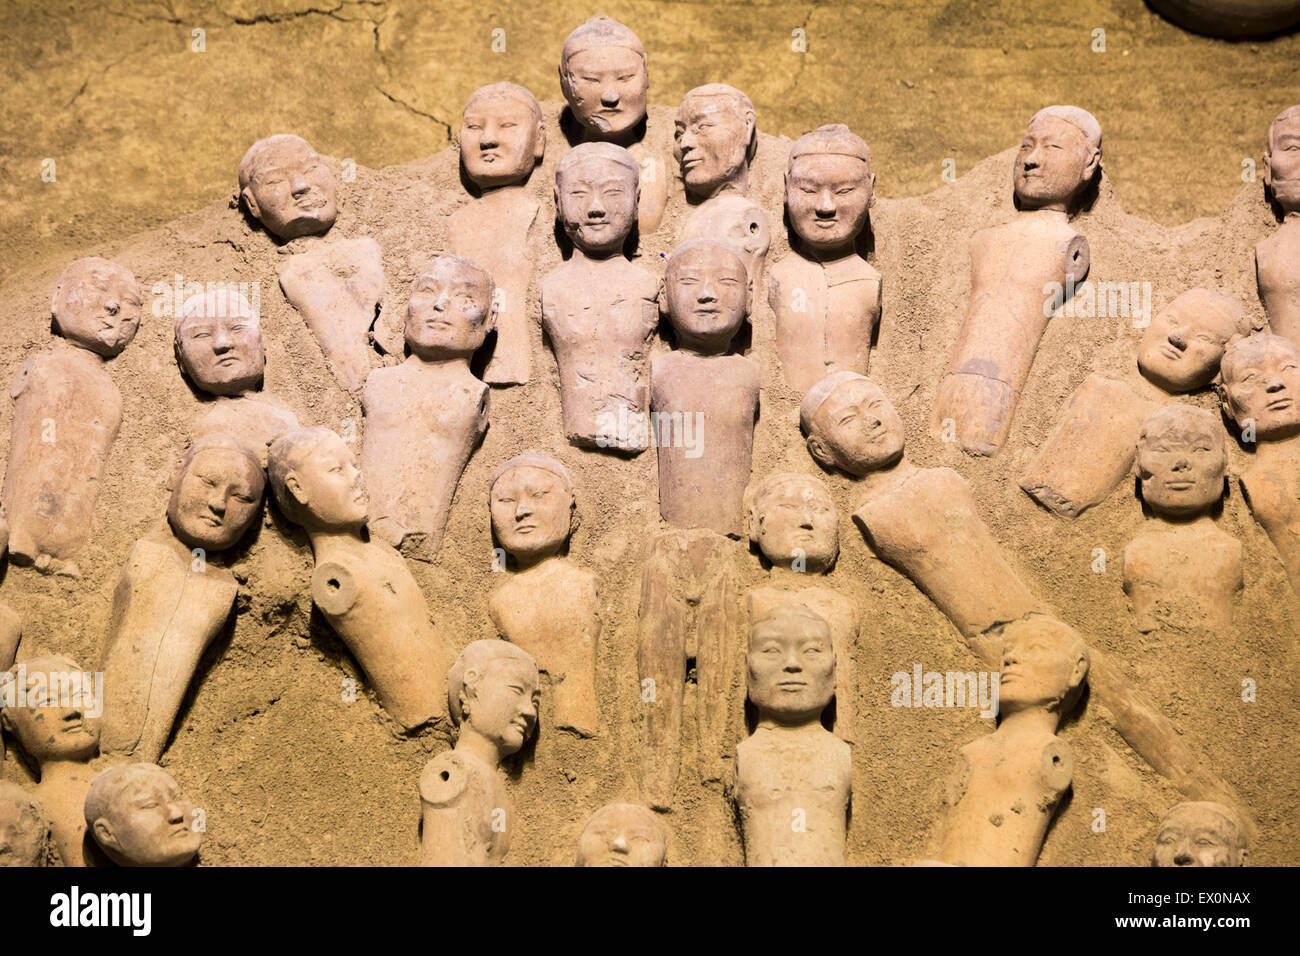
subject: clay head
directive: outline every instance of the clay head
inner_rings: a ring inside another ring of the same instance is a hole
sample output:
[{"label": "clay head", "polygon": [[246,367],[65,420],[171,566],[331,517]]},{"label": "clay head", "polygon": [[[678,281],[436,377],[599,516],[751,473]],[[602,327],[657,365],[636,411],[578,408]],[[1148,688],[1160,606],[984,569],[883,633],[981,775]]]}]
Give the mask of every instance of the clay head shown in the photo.
[{"label": "clay head", "polygon": [[1142,499],[1158,513],[1176,517],[1192,516],[1201,513],[1222,497],[1227,463],[1223,426],[1211,412],[1181,403],[1166,405],[1144,422],[1137,445],[1137,459]]},{"label": "clay head", "polygon": [[675,118],[674,158],[679,162],[686,190],[699,198],[708,198],[727,186],[734,186],[743,192],[747,181],[749,163],[753,160],[757,149],[756,111],[752,103],[744,93],[728,85],[715,83],[695,88],[684,96]]},{"label": "clay head", "polygon": [[1237,813],[1221,803],[1197,801],[1180,803],[1172,807],[1161,822],[1151,860],[1153,867],[1239,867],[1245,864],[1247,856],[1246,829]]},{"label": "clay head", "polygon": [[202,436],[191,445],[181,463],[167,509],[169,523],[176,537],[187,546],[216,552],[230,548],[247,532],[259,515],[266,479],[257,455],[232,436],[216,433]]},{"label": "clay head", "polygon": [[131,342],[137,331],[142,303],[134,275],[127,268],[102,258],[90,257],[76,260],[66,267],[60,277],[52,302],[53,329],[71,344],[107,358],[115,357]]},{"label": "clay head", "polygon": [[1003,640],[1002,665],[999,684],[1000,713],[1004,716],[1023,710],[1044,708],[1062,717],[1068,715],[1082,694],[1090,663],[1089,651],[1081,636],[1066,624],[1046,614],[1033,612],[1017,620],[1000,626],[998,630]]},{"label": "clay head", "polygon": [[576,502],[571,478],[562,464],[545,453],[530,451],[510,459],[495,470],[489,484],[489,502],[493,531],[504,549],[523,564],[531,564],[559,552],[570,535]]},{"label": "clay head", "polygon": [[463,650],[448,673],[448,697],[452,719],[462,728],[462,736],[469,730],[494,744],[502,756],[516,752],[521,748],[536,725],[539,699],[538,672],[534,659],[518,646],[503,640],[479,640],[471,643]]},{"label": "clay head", "polygon": [[1101,168],[1101,126],[1091,114],[1074,106],[1050,106],[1039,111],[1030,121],[1014,164],[1013,179],[1015,194],[1022,209],[1051,209],[1066,211],[1074,200],[1093,179]]},{"label": "clay head", "polygon": [[1224,350],[1229,341],[1251,334],[1252,330],[1242,308],[1236,300],[1206,289],[1191,289],[1182,293],[1155,316],[1143,334],[1138,353],[1138,365],[1145,377],[1170,393],[1187,393],[1209,384],[1217,373]]},{"label": "clay head", "polygon": [[780,723],[804,723],[818,719],[833,698],[835,691],[835,660],[830,626],[825,620],[801,605],[788,605],[775,608],[751,625],[748,649],[748,696],[762,718],[773,719]]},{"label": "clay head", "polygon": [[280,436],[271,444],[268,454],[268,475],[278,506],[287,519],[309,530],[358,532],[367,520],[368,500],[351,450],[341,437],[329,429],[314,427],[293,430]]},{"label": "clay head", "polygon": [[338,216],[337,187],[332,173],[309,143],[300,137],[290,134],[278,134],[255,142],[245,154],[239,166],[239,182],[241,199],[248,210],[271,234],[282,240],[326,233]]},{"label": "clay head", "polygon": [[[0,701],[11,701],[0,710],[0,728],[14,736],[30,759],[40,766],[50,761],[86,761],[96,755],[99,746],[101,702],[96,699],[93,686],[86,673],[71,659],[57,655],[42,655],[17,664],[0,678],[13,686],[0,693]],[[25,681],[25,696],[20,700],[17,695],[19,678]]]},{"label": "clay head", "polygon": [[834,503],[824,482],[813,476],[794,473],[777,473],[748,488],[745,501],[750,540],[758,545],[765,558],[774,565],[815,574],[823,572],[833,564],[838,554],[838,519]]},{"label": "clay head", "polygon": [[432,259],[422,267],[412,286],[404,329],[406,343],[411,353],[427,360],[472,357],[495,325],[494,284],[490,273],[472,259],[454,255],[446,255]]},{"label": "clay head", "polygon": [[1300,104],[1283,110],[1274,120],[1269,128],[1264,162],[1263,181],[1267,195],[1287,214],[1300,211]]},{"label": "clay head", "polygon": [[557,212],[565,232],[576,247],[591,255],[606,256],[619,252],[636,221],[639,197],[639,167],[628,150],[610,143],[581,143],[564,155],[557,166],[555,177],[555,200]]},{"label": "clay head", "polygon": [[500,82],[477,89],[469,98],[464,109],[458,143],[463,168],[469,179],[480,188],[485,189],[523,182],[544,155],[545,136],[540,105],[529,90],[512,83]]},{"label": "clay head", "polygon": [[1300,360],[1295,347],[1288,339],[1268,333],[1259,333],[1238,341],[1228,346],[1221,361],[1220,397],[1225,412],[1242,428],[1253,421],[1256,438],[1263,440],[1276,440],[1300,430]]},{"label": "clay head", "polygon": [[174,322],[174,347],[177,360],[184,374],[200,389],[213,395],[236,395],[260,388],[265,368],[265,355],[258,316],[246,298],[237,291],[219,286],[187,298]]},{"label": "clay head", "polygon": [[646,52],[638,37],[623,24],[607,16],[599,15],[591,18],[570,33],[562,49],[559,68],[561,89],[575,119],[593,139],[614,139],[630,133],[646,118],[648,75]]},{"label": "clay head", "polygon": [[611,803],[596,811],[586,823],[579,840],[576,863],[580,867],[661,867],[666,865],[667,849],[667,837],[664,827],[652,811],[639,804]]},{"label": "clay head", "polygon": [[902,422],[891,402],[871,379],[851,371],[840,371],[823,378],[806,393],[800,407],[800,420],[810,454],[822,464],[859,477],[894,463],[903,455],[904,431]]},{"label": "clay head", "polygon": [[825,125],[799,138],[791,149],[785,179],[785,203],[791,226],[811,253],[834,252],[852,244],[867,222],[869,210],[874,202],[874,181],[867,144],[842,124]]},{"label": "clay head", "polygon": [[49,826],[39,808],[23,789],[11,782],[0,781],[0,867],[35,867],[44,865],[50,834]]},{"label": "clay head", "polygon": [[726,350],[750,313],[752,291],[744,258],[733,246],[716,240],[696,239],[680,244],[670,256],[661,285],[659,300],[673,327],[679,346],[706,353],[720,353]]},{"label": "clay head", "polygon": [[202,843],[203,834],[196,826],[193,803],[168,773],[154,764],[136,763],[111,767],[95,777],[85,800],[84,813],[87,827],[96,843],[113,862],[121,866],[181,866],[193,859]]}]

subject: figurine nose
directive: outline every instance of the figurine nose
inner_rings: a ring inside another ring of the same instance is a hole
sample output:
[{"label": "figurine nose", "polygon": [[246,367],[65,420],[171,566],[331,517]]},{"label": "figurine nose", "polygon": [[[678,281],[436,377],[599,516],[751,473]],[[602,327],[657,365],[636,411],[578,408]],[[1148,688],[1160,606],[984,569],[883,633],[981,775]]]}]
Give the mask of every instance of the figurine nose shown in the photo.
[{"label": "figurine nose", "polygon": [[700,303],[717,302],[717,294],[712,282],[707,280],[701,284],[699,293],[697,295],[697,299]]},{"label": "figurine nose", "polygon": [[1186,339],[1182,330],[1175,329],[1170,332],[1168,339],[1169,343],[1179,350],[1184,350],[1186,347]]},{"label": "figurine nose", "polygon": [[106,313],[111,316],[116,316],[120,310],[120,302],[115,299],[109,301],[106,305]]},{"label": "figurine nose", "polygon": [[616,88],[611,88],[603,91],[601,95],[601,105],[607,108],[614,108],[618,106],[620,98]]},{"label": "figurine nose", "polygon": [[311,189],[311,185],[301,173],[296,171],[292,174],[291,187],[292,195],[296,198],[305,194]]},{"label": "figurine nose", "polygon": [[1184,456],[1176,459],[1171,469],[1176,472],[1189,470],[1190,465],[1188,459]]},{"label": "figurine nose", "polygon": [[1177,852],[1174,858],[1174,864],[1177,866],[1192,866],[1195,862],[1195,857],[1190,851],[1189,845],[1185,842],[1180,844]]},{"label": "figurine nose", "polygon": [[1280,391],[1285,389],[1286,385],[1279,373],[1273,372],[1266,387],[1266,391],[1271,393]]},{"label": "figurine nose", "polygon": [[1038,168],[1042,164],[1041,151],[1041,147],[1035,146],[1025,158],[1023,162],[1023,167],[1026,171]]},{"label": "figurine nose", "polygon": [[599,196],[593,196],[587,210],[587,217],[590,219],[603,219],[606,214],[606,210]]},{"label": "figurine nose", "polygon": [[797,652],[797,648],[791,647],[788,651],[783,670],[790,673],[797,673],[802,671],[802,665]]},{"label": "figurine nose", "polygon": [[218,516],[224,515],[227,506],[224,494],[219,491],[214,489],[214,494],[208,499],[207,506],[212,512]]},{"label": "figurine nose", "polygon": [[450,295],[444,291],[436,297],[433,307],[438,312],[445,312],[448,308],[450,304]]},{"label": "figurine nose", "polygon": [[526,497],[521,497],[516,505],[515,516],[517,520],[530,516],[534,513],[530,500]]},{"label": "figurine nose", "polygon": [[479,146],[481,150],[486,150],[494,148],[498,145],[499,138],[497,129],[492,126],[485,126],[481,134]]},{"label": "figurine nose", "polygon": [[625,833],[619,832],[616,836],[611,845],[611,849],[615,852],[626,854],[628,851],[628,842]]},{"label": "figurine nose", "polygon": [[835,213],[835,208],[834,197],[830,189],[824,189],[819,192],[815,209],[817,215],[822,218],[827,218],[832,217]]},{"label": "figurine nose", "polygon": [[183,823],[185,818],[184,808],[178,801],[169,801],[165,807],[169,823]]},{"label": "figurine nose", "polygon": [[805,529],[812,530],[814,526],[813,516],[810,508],[805,508],[801,515],[800,527]]},{"label": "figurine nose", "polygon": [[214,334],[213,347],[214,352],[220,353],[228,351],[233,347],[233,344],[227,330],[223,328],[218,328]]}]

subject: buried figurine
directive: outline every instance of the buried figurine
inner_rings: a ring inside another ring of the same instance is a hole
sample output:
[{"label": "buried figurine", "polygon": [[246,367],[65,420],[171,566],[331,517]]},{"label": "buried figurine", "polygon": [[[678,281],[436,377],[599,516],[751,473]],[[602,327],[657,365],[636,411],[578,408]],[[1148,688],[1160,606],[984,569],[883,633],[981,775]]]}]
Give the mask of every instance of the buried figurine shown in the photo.
[{"label": "buried figurine", "polygon": [[205,832],[204,815],[165,770],[151,763],[133,763],[109,768],[96,776],[85,798],[83,811],[85,824],[96,845],[111,862],[121,867],[177,867],[191,864],[198,854]]},{"label": "buried figurine", "polygon": [[611,803],[597,810],[588,820],[580,836],[575,865],[579,867],[663,867],[667,865],[667,834],[664,826],[654,813],[643,805],[626,803]]},{"label": "buried figurine", "polygon": [[1271,332],[1288,339],[1300,350],[1300,104],[1284,109],[1270,125],[1264,159],[1263,182],[1266,196],[1282,220],[1277,230],[1258,244],[1255,250],[1257,282],[1261,301],[1268,315]]},{"label": "buried figurine", "polygon": [[50,828],[38,803],[17,784],[0,780],[0,868],[13,867],[41,867],[47,864],[51,840]]},{"label": "buried figurine", "polygon": [[513,805],[499,769],[503,760],[521,750],[536,726],[540,693],[536,663],[527,652],[506,640],[479,640],[465,647],[447,675],[447,697],[452,719],[460,729],[455,746],[427,763],[418,782],[422,807],[421,860],[422,866],[481,866],[501,864],[509,849],[515,823]]},{"label": "buried figurine", "polygon": [[1198,801],[1180,803],[1171,808],[1160,823],[1151,859],[1152,867],[1242,867],[1248,858],[1246,828],[1238,812],[1218,802]]}]

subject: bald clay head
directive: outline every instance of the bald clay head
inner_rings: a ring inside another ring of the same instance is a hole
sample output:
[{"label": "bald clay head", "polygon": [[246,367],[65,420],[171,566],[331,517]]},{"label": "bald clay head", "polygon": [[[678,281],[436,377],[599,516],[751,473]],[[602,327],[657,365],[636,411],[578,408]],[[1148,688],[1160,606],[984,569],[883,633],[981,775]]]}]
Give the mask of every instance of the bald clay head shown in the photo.
[{"label": "bald clay head", "polygon": [[749,167],[757,151],[756,109],[744,93],[726,84],[714,83],[692,89],[684,96],[675,118],[674,157],[680,165],[683,181],[688,192],[699,198],[708,198],[729,185],[744,191]]},{"label": "bald clay head", "polygon": [[416,276],[409,299],[404,331],[406,344],[411,353],[429,361],[457,358],[469,359],[483,344],[488,334],[495,326],[494,283],[488,271],[472,259],[455,255],[444,255],[428,261]]},{"label": "bald clay head", "polygon": [[999,691],[1000,713],[1003,717],[1022,710],[1043,708],[1063,718],[1073,710],[1083,693],[1090,664],[1090,654],[1082,637],[1073,628],[1048,615],[1035,612],[997,628],[1003,644]]},{"label": "bald clay head", "polygon": [[674,330],[679,346],[707,354],[724,353],[751,312],[752,289],[744,256],[731,245],[716,240],[694,239],[678,245],[670,257],[662,280],[659,301]]},{"label": "bald clay head", "polygon": [[825,483],[815,476],[795,473],[778,473],[765,478],[747,489],[745,505],[750,539],[771,564],[816,574],[828,570],[838,555],[838,519],[833,499]]},{"label": "bald clay head", "polygon": [[1252,422],[1257,440],[1276,440],[1300,432],[1300,358],[1295,347],[1288,339],[1268,333],[1258,333],[1229,345],[1221,361],[1219,392],[1223,410],[1243,430]]},{"label": "bald clay head", "polygon": [[1300,104],[1284,109],[1273,121],[1269,128],[1264,162],[1263,181],[1266,194],[1281,210],[1284,215],[1300,211]]},{"label": "bald clay head", "polygon": [[0,710],[0,728],[14,737],[30,759],[40,766],[52,761],[88,761],[97,754],[100,742],[102,703],[96,699],[93,686],[85,678],[85,672],[75,661],[60,655],[40,655],[14,665],[0,680],[16,682],[21,673],[26,682],[25,706],[6,706]]},{"label": "bald clay head", "polygon": [[1246,829],[1236,811],[1220,803],[1204,801],[1180,803],[1171,808],[1160,824],[1151,860],[1153,867],[1237,867],[1244,866],[1248,855]]},{"label": "bald clay head", "polygon": [[39,807],[23,789],[12,782],[0,781],[0,867],[31,867],[44,866],[50,841],[50,828]]},{"label": "bald clay head", "polygon": [[816,721],[835,696],[835,660],[830,626],[824,619],[800,605],[777,606],[752,624],[748,643],[747,664],[748,697],[758,711],[760,720],[772,720],[780,724],[795,725]]},{"label": "bald clay head", "polygon": [[639,167],[630,153],[621,146],[603,142],[581,143],[564,155],[557,166],[555,177],[555,199],[557,214],[566,234],[575,246],[590,255],[604,257],[619,252],[636,222],[640,190]]},{"label": "bald clay head", "polygon": [[1220,360],[1228,343],[1252,333],[1251,324],[1237,300],[1210,290],[1197,288],[1183,292],[1158,313],[1144,332],[1138,350],[1138,364],[1143,376],[1170,393],[1186,393],[1208,385],[1218,373]]},{"label": "bald clay head", "polygon": [[593,139],[606,140],[625,137],[645,120],[648,94],[648,62],[642,42],[628,27],[608,16],[599,15],[591,18],[570,33],[562,49],[559,68],[561,89],[575,119]]},{"label": "bald clay head", "polygon": [[1066,211],[1100,171],[1102,160],[1102,133],[1100,125],[1090,113],[1074,106],[1049,106],[1032,116],[1014,163],[1013,182],[1016,199],[1021,209],[1046,209]]},{"label": "bald clay head", "polygon": [[814,384],[801,402],[800,421],[810,454],[823,465],[858,477],[896,463],[903,455],[904,441],[903,424],[892,404],[873,380],[853,372],[840,370]]},{"label": "bald clay head", "polygon": [[250,214],[273,235],[282,240],[326,233],[338,216],[337,187],[332,173],[309,143],[300,137],[290,134],[278,134],[255,142],[245,154],[239,166],[240,198]]},{"label": "bald clay head", "polygon": [[471,94],[464,108],[457,141],[465,174],[480,190],[523,183],[545,153],[545,133],[540,105],[531,92],[515,83],[499,82],[480,88]]},{"label": "bald clay head", "polygon": [[122,265],[98,257],[76,259],[67,266],[59,278],[51,306],[53,330],[71,344],[106,358],[119,355],[136,335],[143,303],[133,273]]},{"label": "bald clay head", "polygon": [[875,174],[871,171],[870,154],[866,142],[840,123],[821,127],[799,138],[791,149],[785,177],[785,203],[790,224],[809,253],[832,253],[851,245],[864,227],[875,198],[874,192]]},{"label": "bald clay head", "polygon": [[196,294],[185,301],[177,315],[174,325],[174,348],[179,367],[196,388],[213,395],[236,395],[261,388],[265,367],[265,353],[258,316],[247,299],[237,291],[223,287]]},{"label": "bald clay head", "polygon": [[510,459],[496,469],[489,484],[489,502],[493,531],[497,539],[509,554],[523,564],[531,564],[562,551],[574,525],[576,502],[571,478],[562,463],[542,452],[530,451]]},{"label": "bald clay head", "polygon": [[1137,445],[1137,461],[1142,499],[1158,514],[1173,517],[1190,517],[1203,512],[1222,498],[1227,463],[1224,430],[1217,416],[1206,410],[1178,402],[1166,406],[1148,418],[1143,425]]},{"label": "bald clay head", "polygon": [[225,550],[237,543],[254,523],[259,515],[265,486],[265,476],[256,454],[232,436],[216,433],[202,436],[191,445],[181,462],[167,509],[168,520],[173,532],[186,546],[215,552]]},{"label": "bald clay head", "polygon": [[171,776],[158,766],[146,762],[111,767],[96,776],[85,801],[85,817],[88,830],[101,850],[118,866],[183,866],[195,858],[204,835],[196,826],[193,803]]},{"label": "bald clay head", "polygon": [[368,501],[352,451],[338,435],[329,429],[312,427],[297,429],[281,435],[271,444],[268,455],[268,476],[279,508],[286,518],[310,532],[344,532],[359,533],[367,519]]},{"label": "bald clay head", "polygon": [[502,757],[516,752],[521,748],[536,726],[540,693],[537,667],[533,657],[516,645],[503,640],[479,640],[471,643],[463,650],[448,673],[448,699],[452,718],[461,729],[461,735],[474,734],[489,741]]},{"label": "bald clay head", "polygon": [[667,861],[667,835],[663,825],[652,811],[640,804],[610,803],[598,810],[589,818],[580,836],[576,862],[578,867],[663,867]]}]

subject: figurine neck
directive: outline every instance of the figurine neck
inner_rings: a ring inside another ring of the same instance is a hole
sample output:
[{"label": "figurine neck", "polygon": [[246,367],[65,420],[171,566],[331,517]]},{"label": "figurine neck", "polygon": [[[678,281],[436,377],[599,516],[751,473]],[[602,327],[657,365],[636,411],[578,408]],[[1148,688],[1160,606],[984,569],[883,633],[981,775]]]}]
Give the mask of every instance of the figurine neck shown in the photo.
[{"label": "figurine neck", "polygon": [[351,548],[360,543],[365,543],[361,533],[364,525],[357,525],[338,528],[306,528],[307,533],[315,556],[319,559],[332,550]]},{"label": "figurine neck", "polygon": [[920,470],[908,460],[904,451],[894,464],[867,473],[861,480],[868,497],[873,498],[887,494],[900,486]]},{"label": "figurine neck", "polygon": [[51,785],[56,786],[69,783],[81,782],[85,778],[88,766],[88,760],[78,760],[61,758],[46,761],[40,764],[40,782],[42,786]]},{"label": "figurine neck", "polygon": [[573,253],[570,262],[577,265],[602,263],[614,259],[619,255],[626,237],[625,235],[618,245],[608,250],[588,250],[578,245],[576,241],[573,242]]},{"label": "figurine neck", "polygon": [[856,248],[856,236],[841,244],[833,246],[814,247],[801,238],[798,245],[798,252],[805,259],[825,266],[837,263],[857,255]]},{"label": "figurine neck", "polygon": [[457,753],[467,754],[486,765],[495,769],[508,754],[495,742],[491,740],[475,729],[472,724],[467,721],[461,726],[460,734],[454,748]]},{"label": "figurine neck", "polygon": [[470,359],[473,353],[452,353],[444,351],[417,351],[412,349],[404,364],[433,371],[445,370],[449,371],[460,370],[469,371]]},{"label": "figurine neck", "polygon": [[563,541],[553,547],[534,553],[508,553],[509,558],[513,562],[518,573],[522,573],[540,569],[552,562],[559,559],[559,553],[563,547]]},{"label": "figurine neck", "polygon": [[829,565],[821,562],[809,562],[803,571],[796,570],[791,567],[792,561],[786,558],[785,563],[778,564],[774,562],[771,567],[769,577],[771,583],[775,585],[788,588],[805,586],[810,579],[825,574]]},{"label": "figurine neck", "polygon": [[1048,709],[1044,706],[1033,706],[1002,714],[996,732],[1004,736],[1051,736],[1055,734],[1059,724],[1059,717],[1057,713]]},{"label": "figurine neck", "polygon": [[804,712],[787,714],[770,711],[760,712],[755,730],[766,730],[787,733],[794,733],[801,732],[815,735],[819,732],[826,732],[819,721],[821,710],[811,712]]}]

